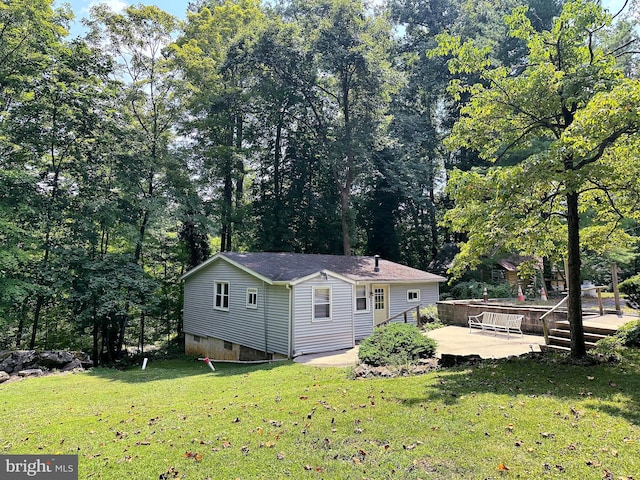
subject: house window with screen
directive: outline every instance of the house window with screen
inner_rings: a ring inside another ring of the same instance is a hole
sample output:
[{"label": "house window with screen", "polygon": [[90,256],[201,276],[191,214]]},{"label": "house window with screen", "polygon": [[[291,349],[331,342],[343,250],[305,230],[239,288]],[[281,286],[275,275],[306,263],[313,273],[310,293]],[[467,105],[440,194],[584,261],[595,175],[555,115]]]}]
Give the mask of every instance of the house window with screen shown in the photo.
[{"label": "house window with screen", "polygon": [[313,292],[313,306],[314,310],[313,315],[313,320],[329,320],[331,317],[331,287],[314,287]]},{"label": "house window with screen", "polygon": [[414,289],[410,290],[407,290],[407,301],[410,302],[419,302],[420,300],[420,290],[418,289]]},{"label": "house window with screen", "polygon": [[228,311],[229,309],[229,282],[214,282],[214,309]]},{"label": "house window with screen", "polygon": [[356,311],[368,311],[367,285],[356,285]]},{"label": "house window with screen", "polygon": [[256,288],[247,288],[246,299],[246,307],[255,309],[257,308],[258,300],[258,289]]}]

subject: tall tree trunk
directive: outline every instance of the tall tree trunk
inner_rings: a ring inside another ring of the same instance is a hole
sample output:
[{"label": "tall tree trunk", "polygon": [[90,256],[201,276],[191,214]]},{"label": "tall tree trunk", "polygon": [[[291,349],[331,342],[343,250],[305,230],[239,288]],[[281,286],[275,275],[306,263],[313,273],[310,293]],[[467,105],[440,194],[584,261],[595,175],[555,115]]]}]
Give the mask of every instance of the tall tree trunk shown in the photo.
[{"label": "tall tree trunk", "polygon": [[99,325],[98,321],[96,317],[97,315],[95,307],[95,303],[94,302],[93,317],[93,323],[94,321],[92,332],[92,362],[94,367],[98,366],[100,361],[99,350],[99,342],[98,344],[99,336]]},{"label": "tall tree trunk", "polygon": [[575,192],[567,193],[567,201],[568,249],[568,280],[569,284],[568,295],[568,320],[570,325],[571,339],[571,356],[574,358],[583,358],[586,354],[582,316],[581,287],[581,270],[578,203],[579,203],[579,193]]},{"label": "tall tree trunk", "polygon": [[343,245],[343,254],[346,256],[351,256],[350,222],[350,213],[349,208],[350,198],[348,190],[340,188],[340,192],[341,214],[341,222]]},{"label": "tall tree trunk", "polygon": [[29,345],[29,349],[33,350],[35,347],[36,336],[39,323],[40,316],[43,304],[44,304],[44,296],[40,294],[37,297],[35,310],[34,313],[34,318],[32,328],[31,337]]}]

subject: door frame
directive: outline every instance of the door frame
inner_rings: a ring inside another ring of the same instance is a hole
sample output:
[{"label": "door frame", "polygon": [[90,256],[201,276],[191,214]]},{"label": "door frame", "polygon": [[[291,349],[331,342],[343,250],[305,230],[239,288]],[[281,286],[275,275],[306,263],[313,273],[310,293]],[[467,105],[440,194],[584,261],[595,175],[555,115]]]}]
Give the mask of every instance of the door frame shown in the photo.
[{"label": "door frame", "polygon": [[[386,321],[389,317],[389,284],[371,284],[372,294],[373,325],[376,326]],[[382,308],[377,308],[380,304],[378,295],[379,291],[382,295],[381,299],[382,301]],[[381,319],[378,313],[384,311],[384,318]]]}]

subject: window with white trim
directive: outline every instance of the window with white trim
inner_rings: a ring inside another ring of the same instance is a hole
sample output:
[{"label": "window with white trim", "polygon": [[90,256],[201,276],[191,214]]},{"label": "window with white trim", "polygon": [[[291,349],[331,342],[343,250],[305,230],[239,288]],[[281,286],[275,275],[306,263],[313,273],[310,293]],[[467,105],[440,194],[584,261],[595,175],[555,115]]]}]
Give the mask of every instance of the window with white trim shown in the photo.
[{"label": "window with white trim", "polygon": [[214,282],[214,309],[228,311],[229,309],[229,282]]},{"label": "window with white trim", "polygon": [[356,305],[356,312],[361,312],[369,310],[368,299],[368,291],[367,285],[356,285],[355,289],[356,291],[355,297]]},{"label": "window with white trim", "polygon": [[407,302],[419,302],[420,300],[420,290],[418,289],[410,289],[412,290],[407,290]]},{"label": "window with white trim", "polygon": [[258,304],[258,289],[256,288],[247,288],[246,295],[246,306],[247,308],[256,309]]},{"label": "window with white trim", "polygon": [[331,320],[331,287],[313,287],[313,320]]}]

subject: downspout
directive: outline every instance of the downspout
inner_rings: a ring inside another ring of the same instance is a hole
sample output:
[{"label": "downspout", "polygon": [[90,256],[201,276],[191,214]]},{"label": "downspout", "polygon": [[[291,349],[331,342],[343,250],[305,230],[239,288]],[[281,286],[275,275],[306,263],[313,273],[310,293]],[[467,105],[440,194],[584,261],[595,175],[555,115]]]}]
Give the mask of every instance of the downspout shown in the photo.
[{"label": "downspout", "polygon": [[292,343],[293,337],[292,339],[293,331],[292,325],[293,321],[293,298],[291,285],[287,283],[286,287],[289,292],[289,296],[288,329],[288,355],[289,359],[293,359]]},{"label": "downspout", "polygon": [[263,310],[264,332],[264,350],[265,354],[268,354],[268,326],[267,303],[267,296],[265,287],[265,283],[263,280],[262,284],[263,300]]}]

